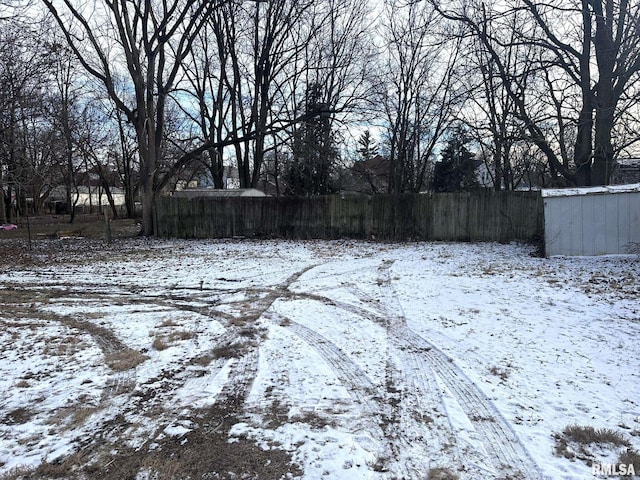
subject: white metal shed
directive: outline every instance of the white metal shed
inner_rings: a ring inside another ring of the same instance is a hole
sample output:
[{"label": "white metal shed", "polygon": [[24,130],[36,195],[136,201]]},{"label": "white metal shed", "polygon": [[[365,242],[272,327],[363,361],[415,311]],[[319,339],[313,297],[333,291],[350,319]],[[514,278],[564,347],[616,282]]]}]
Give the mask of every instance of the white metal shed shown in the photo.
[{"label": "white metal shed", "polygon": [[545,237],[545,256],[564,255],[589,256],[595,255],[640,253],[640,184],[599,187],[543,190]]}]

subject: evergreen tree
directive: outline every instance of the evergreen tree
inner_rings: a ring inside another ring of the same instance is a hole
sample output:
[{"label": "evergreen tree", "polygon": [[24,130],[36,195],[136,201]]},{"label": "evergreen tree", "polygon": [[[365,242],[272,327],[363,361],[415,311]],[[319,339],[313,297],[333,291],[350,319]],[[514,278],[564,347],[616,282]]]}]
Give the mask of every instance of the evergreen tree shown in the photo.
[{"label": "evergreen tree", "polygon": [[480,163],[472,152],[466,146],[471,140],[461,127],[457,127],[454,131],[445,148],[443,151],[441,160],[434,165],[434,169],[432,187],[435,192],[454,192],[479,188],[479,183],[475,173]]},{"label": "evergreen tree", "polygon": [[359,154],[359,160],[366,161],[378,155],[378,148],[376,144],[371,137],[369,130],[365,130],[358,140],[359,149],[358,147],[357,151]]},{"label": "evergreen tree", "polygon": [[285,174],[285,178],[288,186],[288,193],[298,195],[314,195],[331,193],[335,190],[333,175],[338,156],[338,151],[336,147],[330,110],[322,97],[322,86],[317,83],[310,85],[307,91],[304,110],[306,120],[295,133],[292,148],[292,159]]}]

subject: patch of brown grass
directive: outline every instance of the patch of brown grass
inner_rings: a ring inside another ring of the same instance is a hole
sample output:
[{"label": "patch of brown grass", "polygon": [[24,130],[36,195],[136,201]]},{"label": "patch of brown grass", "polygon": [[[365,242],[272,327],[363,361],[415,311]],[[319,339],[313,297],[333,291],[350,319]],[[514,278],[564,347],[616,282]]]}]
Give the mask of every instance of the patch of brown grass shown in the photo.
[{"label": "patch of brown grass", "polygon": [[64,478],[79,478],[74,472],[74,467],[78,465],[85,465],[90,459],[90,453],[86,451],[81,450],[59,460],[49,462],[42,462],[37,468],[20,468],[13,472],[9,472],[12,476],[0,477],[3,480],[34,480]]},{"label": "patch of brown grass", "polygon": [[204,367],[206,367],[210,365],[214,358],[212,355],[208,354],[204,354],[193,358],[191,361],[192,364]]},{"label": "patch of brown grass", "polygon": [[239,330],[238,335],[244,337],[250,338],[254,338],[258,335],[258,330],[253,326],[245,326]]},{"label": "patch of brown grass", "polygon": [[555,449],[555,454],[572,460],[576,459],[584,461],[587,465],[591,465],[598,460],[590,447],[595,446],[612,449],[617,453],[620,449],[626,447],[629,452],[631,444],[627,438],[621,433],[615,430],[607,428],[603,428],[597,429],[591,426],[569,425],[560,433],[554,434],[556,444]]},{"label": "patch of brown grass", "polygon": [[636,474],[640,473],[640,453],[630,448],[626,448],[628,449],[620,455],[618,459],[618,464],[633,465],[635,470]]},{"label": "patch of brown grass", "polygon": [[311,411],[306,411],[292,416],[289,420],[289,422],[303,423],[312,427],[313,428],[320,430],[328,426],[336,426],[337,424],[335,420],[328,418],[322,416],[315,412]]},{"label": "patch of brown grass", "polygon": [[2,419],[2,423],[9,425],[25,424],[31,419],[34,414],[32,411],[25,407],[20,407],[8,412]]},{"label": "patch of brown grass", "polygon": [[0,475],[0,480],[20,480],[28,478],[32,478],[29,476],[34,473],[35,468],[33,467],[21,466],[17,466],[12,468],[8,471]]},{"label": "patch of brown grass", "polygon": [[506,381],[508,379],[509,375],[509,371],[506,369],[495,366],[491,366],[493,367],[489,368],[489,372],[493,375],[499,377],[502,381]]},{"label": "patch of brown grass", "polygon": [[242,356],[244,349],[241,345],[237,344],[226,343],[214,347],[211,353],[214,359],[218,359],[223,358],[223,359],[238,358]]},{"label": "patch of brown grass", "polygon": [[248,322],[248,318],[239,317],[235,317],[228,321],[230,326],[240,327],[244,327]]},{"label": "patch of brown grass", "polygon": [[589,426],[570,425],[563,430],[563,436],[569,440],[583,445],[594,444],[608,444],[616,446],[630,446],[630,442],[620,433],[612,429],[604,428],[599,429]]},{"label": "patch of brown grass", "polygon": [[283,327],[291,326],[292,325],[292,321],[288,318],[286,317],[282,317],[280,320],[279,325]]},{"label": "patch of brown grass", "polygon": [[68,430],[79,427],[85,424],[90,417],[100,409],[96,406],[88,406],[76,405],[60,408],[58,409],[53,416],[48,419],[46,423],[53,426],[61,428],[63,430]]},{"label": "patch of brown grass", "polygon": [[196,337],[196,333],[190,331],[184,330],[181,330],[172,332],[168,335],[168,339],[170,342],[183,341],[191,339]]},{"label": "patch of brown grass", "polygon": [[148,358],[148,357],[140,352],[128,348],[126,349],[108,353],[105,358],[105,362],[113,371],[120,372],[132,369],[145,362]]},{"label": "patch of brown grass", "polygon": [[437,467],[430,469],[427,476],[427,480],[458,480],[459,476],[449,469],[444,467]]},{"label": "patch of brown grass", "polygon": [[172,319],[167,319],[162,322],[162,323],[158,325],[159,328],[170,327],[174,327],[179,326],[179,323]]},{"label": "patch of brown grass", "polygon": [[170,347],[177,342],[182,341],[188,340],[193,338],[197,335],[195,333],[185,330],[178,330],[165,335],[161,335],[156,337],[152,343],[152,348],[158,351],[165,350]]},{"label": "patch of brown grass", "polygon": [[117,445],[104,440],[94,448],[86,448],[76,453],[52,463],[44,463],[32,470],[22,469],[19,475],[0,479],[5,480],[33,480],[47,478],[88,478],[92,480],[108,480],[133,478],[142,473],[153,479],[200,478],[247,478],[265,480],[277,480],[299,476],[303,473],[298,466],[292,462],[291,454],[274,445],[266,451],[250,439],[242,436],[234,436],[230,442],[229,432],[232,426],[237,423],[244,402],[242,398],[229,398],[225,402],[197,412],[189,420],[196,427],[184,435],[157,438],[152,449],[128,447],[122,444]]},{"label": "patch of brown grass", "polygon": [[83,347],[83,342],[82,338],[75,336],[67,336],[63,338],[48,338],[46,345],[43,350],[43,355],[56,356],[62,357],[71,356],[81,351]]},{"label": "patch of brown grass", "polygon": [[156,337],[152,343],[152,348],[158,351],[162,351],[165,350],[170,347],[170,345],[166,340],[164,337]]},{"label": "patch of brown grass", "polygon": [[100,409],[96,406],[80,406],[73,409],[72,414],[70,419],[69,428],[75,428],[84,425],[92,415],[96,413]]}]

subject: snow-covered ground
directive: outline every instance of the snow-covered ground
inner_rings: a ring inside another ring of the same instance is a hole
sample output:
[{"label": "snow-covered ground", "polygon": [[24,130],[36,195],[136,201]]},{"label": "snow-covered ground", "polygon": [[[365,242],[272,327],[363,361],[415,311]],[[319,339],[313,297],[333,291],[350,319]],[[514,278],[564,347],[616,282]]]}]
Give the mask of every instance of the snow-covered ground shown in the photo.
[{"label": "snow-covered ground", "polygon": [[[205,431],[196,414],[238,397],[243,405],[224,434],[229,443],[251,442],[268,452],[285,451],[300,469],[288,475],[311,479],[393,479],[452,478],[468,479],[529,478],[576,479],[593,478],[590,462],[615,464],[621,449],[640,450],[640,261],[637,256],[544,259],[532,256],[533,247],[521,245],[425,243],[389,244],[343,241],[150,241],[135,239],[112,244],[69,242],[30,254],[28,265],[13,264],[0,273],[0,475],[45,462],[53,464],[75,456],[77,467],[88,464],[106,471],[117,458],[116,444],[142,458],[165,447],[168,438],[187,451],[196,430]],[[565,456],[556,452],[559,434],[570,424],[610,429],[623,436],[631,446],[565,445]],[[153,478],[153,466],[141,460],[137,478]],[[233,478],[232,473],[213,472],[208,478]],[[220,434],[222,422],[208,430]]]}]

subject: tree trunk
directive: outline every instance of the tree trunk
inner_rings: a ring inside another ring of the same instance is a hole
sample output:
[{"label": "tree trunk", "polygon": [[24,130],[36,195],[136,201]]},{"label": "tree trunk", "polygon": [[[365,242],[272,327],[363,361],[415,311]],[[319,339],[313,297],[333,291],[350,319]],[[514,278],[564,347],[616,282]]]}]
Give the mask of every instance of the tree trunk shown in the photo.
[{"label": "tree trunk", "polygon": [[14,215],[13,206],[11,199],[12,199],[12,191],[14,190],[11,185],[9,185],[7,191],[7,196],[5,197],[8,201],[8,205],[6,207],[6,216],[5,220],[10,223],[13,219]]},{"label": "tree trunk", "polygon": [[0,188],[0,224],[8,223],[7,222],[7,206],[5,200],[5,193],[3,188]]},{"label": "tree trunk", "polygon": [[156,170],[158,160],[156,156],[157,152],[155,146],[153,135],[155,131],[153,123],[150,119],[151,117],[143,105],[139,104],[139,111],[144,111],[145,115],[141,116],[142,121],[138,120],[136,127],[136,132],[139,146],[140,164],[140,197],[142,209],[141,227],[140,236],[154,236],[154,225],[155,183]]},{"label": "tree trunk", "polygon": [[111,189],[107,182],[103,180],[103,185],[108,201],[109,204],[113,214],[113,219],[117,219],[119,217]]},{"label": "tree trunk", "polygon": [[152,236],[155,234],[154,223],[154,211],[156,191],[155,190],[155,172],[157,161],[151,152],[146,151],[146,160],[141,159],[140,186],[140,195],[142,210],[141,227],[140,236]]},{"label": "tree trunk", "polygon": [[[602,11],[602,2],[594,2],[594,12],[596,16],[596,31],[593,38],[598,68],[598,77],[595,122],[592,185],[608,185],[614,159],[614,151],[611,138],[615,121],[614,117],[616,106],[622,92],[617,93],[614,89],[614,80],[618,74],[616,70],[616,63],[619,59],[620,53],[620,44],[613,36],[614,17],[612,2],[606,1],[606,11]],[[620,12],[620,22],[624,12]]]},{"label": "tree trunk", "polygon": [[223,156],[222,148],[221,147],[217,148],[212,148],[208,149],[208,153],[210,160],[210,170],[214,184],[214,188],[219,189],[225,188],[224,179],[224,173]]},{"label": "tree trunk", "polygon": [[590,186],[592,182],[591,173],[592,144],[593,140],[593,121],[592,116],[593,108],[590,99],[590,92],[586,98],[583,91],[583,100],[584,104],[579,116],[578,125],[578,129],[574,149],[574,155],[575,171],[573,177],[574,183],[578,186]]},{"label": "tree trunk", "polygon": [[152,186],[147,183],[141,189],[142,218],[141,220],[142,224],[140,234],[142,236],[154,236],[154,216],[155,193]]},{"label": "tree trunk", "polygon": [[133,177],[129,171],[124,176],[124,186],[125,206],[127,218],[135,218],[135,189],[133,183]]},{"label": "tree trunk", "polygon": [[611,132],[613,128],[614,121],[613,114],[613,107],[606,107],[596,118],[595,141],[595,148],[593,157],[592,176],[592,185],[608,185],[610,180],[614,162],[614,151],[611,140]]}]

